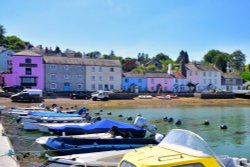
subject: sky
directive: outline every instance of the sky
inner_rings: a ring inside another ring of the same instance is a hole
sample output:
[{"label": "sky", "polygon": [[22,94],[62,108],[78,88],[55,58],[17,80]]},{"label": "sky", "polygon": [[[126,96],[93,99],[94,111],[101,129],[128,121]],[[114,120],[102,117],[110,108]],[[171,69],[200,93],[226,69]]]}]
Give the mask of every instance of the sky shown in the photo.
[{"label": "sky", "polygon": [[116,55],[124,57],[137,57],[138,52],[148,53],[150,58],[159,53],[165,53],[175,60],[178,56],[181,50],[187,51],[191,60],[201,60],[206,53],[212,49],[217,49],[229,53],[240,50],[246,55],[247,59],[246,63],[250,62],[250,0],[143,0],[0,0],[0,22],[5,28],[7,32],[6,35],[15,35],[26,41],[30,42],[35,46],[41,44],[44,46],[52,47],[59,46],[63,52],[67,48],[74,50],[87,53],[93,51],[99,51],[103,54],[109,54],[112,49]]}]

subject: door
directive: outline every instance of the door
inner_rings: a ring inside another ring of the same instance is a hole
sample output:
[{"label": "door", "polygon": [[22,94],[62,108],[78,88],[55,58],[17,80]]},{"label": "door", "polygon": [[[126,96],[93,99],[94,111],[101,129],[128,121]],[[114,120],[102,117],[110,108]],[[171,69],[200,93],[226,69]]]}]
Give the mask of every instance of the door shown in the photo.
[{"label": "door", "polygon": [[70,91],[70,84],[68,83],[64,83],[64,91]]}]

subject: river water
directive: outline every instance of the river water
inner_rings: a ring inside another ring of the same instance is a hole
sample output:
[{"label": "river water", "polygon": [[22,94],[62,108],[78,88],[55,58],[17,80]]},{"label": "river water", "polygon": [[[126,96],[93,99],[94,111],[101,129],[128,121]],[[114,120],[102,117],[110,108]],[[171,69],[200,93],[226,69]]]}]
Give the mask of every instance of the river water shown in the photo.
[{"label": "river water", "polygon": [[[250,160],[250,107],[186,107],[184,108],[143,108],[109,109],[105,109],[101,113],[100,110],[91,110],[89,111],[92,116],[96,113],[99,112],[101,117],[113,119],[125,122],[129,122],[131,123],[134,121],[128,121],[126,117],[131,117],[135,118],[137,114],[140,114],[148,120],[152,124],[156,125],[159,133],[166,134],[170,129],[177,128],[181,128],[193,131],[205,139],[211,147],[214,152],[218,155],[225,155],[246,157]],[[15,132],[20,136],[12,140],[15,148],[22,150],[28,150],[33,151],[42,149],[38,144],[34,144],[35,138],[45,135],[38,132],[29,132],[22,130],[19,132]],[[178,119],[182,120],[182,125],[177,126],[173,123],[164,122],[163,119],[165,117],[173,117],[175,121],[174,122]],[[221,130],[218,126],[222,124],[226,124],[228,126],[228,130]],[[209,120],[210,124],[207,126],[203,125],[204,120]],[[117,116],[120,114],[124,116],[121,118]],[[112,116],[107,114],[112,111]],[[17,124],[13,124],[16,126]]]}]

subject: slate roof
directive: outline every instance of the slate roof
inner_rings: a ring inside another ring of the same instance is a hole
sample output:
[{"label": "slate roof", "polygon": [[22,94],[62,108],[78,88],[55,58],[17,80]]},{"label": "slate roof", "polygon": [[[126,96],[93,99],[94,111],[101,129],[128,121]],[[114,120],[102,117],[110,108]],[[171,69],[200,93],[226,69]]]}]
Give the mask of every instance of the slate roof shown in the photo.
[{"label": "slate roof", "polygon": [[198,63],[188,63],[190,64],[186,64],[186,68],[191,71],[216,71],[220,72],[220,70],[214,66],[210,65],[206,65]]},{"label": "slate roof", "polygon": [[42,56],[38,54],[29,50],[24,50],[20,52],[19,52],[13,55],[18,56]]},{"label": "slate roof", "polygon": [[137,73],[130,72],[126,73],[123,73],[123,77],[132,78],[145,78],[145,77],[144,73]]},{"label": "slate roof", "polygon": [[223,73],[222,76],[223,78],[228,79],[243,79],[239,74],[227,73]]},{"label": "slate roof", "polygon": [[145,77],[148,78],[171,78],[171,76],[169,74],[165,73],[145,73]]},{"label": "slate roof", "polygon": [[121,67],[121,64],[119,60],[114,60],[96,59],[78,58],[61,57],[51,56],[44,56],[43,59],[45,64],[55,64],[72,65],[78,65],[95,66],[99,66],[116,67]]}]

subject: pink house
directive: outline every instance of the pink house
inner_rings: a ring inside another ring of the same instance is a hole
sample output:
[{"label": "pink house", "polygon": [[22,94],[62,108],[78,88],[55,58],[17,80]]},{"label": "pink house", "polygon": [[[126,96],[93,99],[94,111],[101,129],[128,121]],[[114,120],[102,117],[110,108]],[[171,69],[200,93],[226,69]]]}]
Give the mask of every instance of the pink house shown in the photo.
[{"label": "pink house", "polygon": [[27,88],[43,89],[44,87],[44,72],[43,57],[40,55],[29,50],[25,50],[20,52],[13,55],[12,56],[12,72],[8,74],[3,74],[4,80],[4,85],[6,86],[21,85]]},{"label": "pink house", "polygon": [[147,90],[150,92],[163,92],[172,91],[172,85],[171,81],[172,83],[171,76],[167,73],[145,73],[145,75],[147,79]]}]

